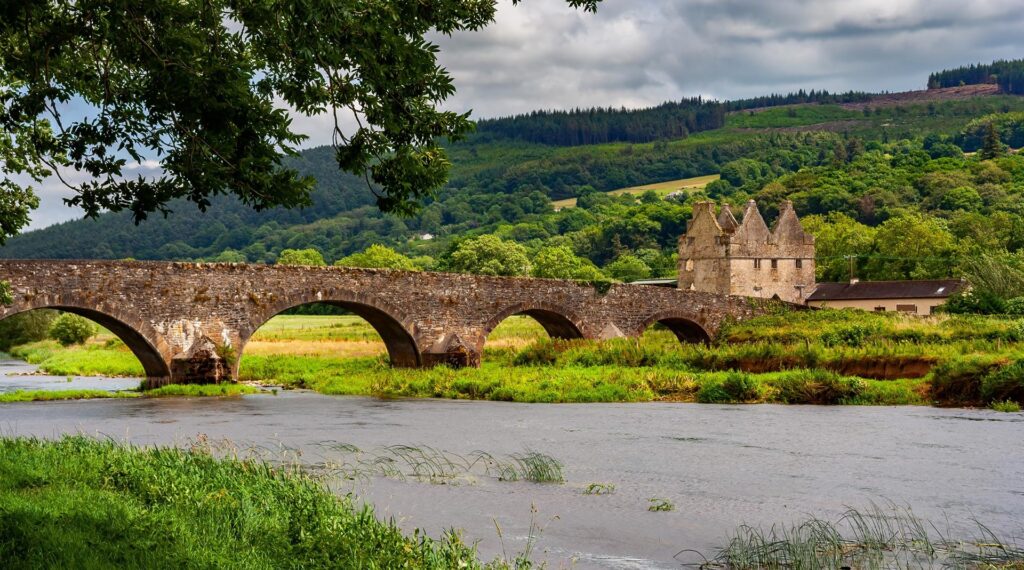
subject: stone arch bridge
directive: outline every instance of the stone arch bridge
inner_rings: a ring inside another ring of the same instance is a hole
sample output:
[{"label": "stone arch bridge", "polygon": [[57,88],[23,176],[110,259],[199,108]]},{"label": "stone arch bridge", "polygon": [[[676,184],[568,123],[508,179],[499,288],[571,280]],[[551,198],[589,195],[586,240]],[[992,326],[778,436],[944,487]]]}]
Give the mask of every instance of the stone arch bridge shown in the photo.
[{"label": "stone arch bridge", "polygon": [[704,342],[715,336],[726,319],[746,319],[768,311],[770,302],[690,291],[635,285],[616,285],[606,288],[572,281],[328,267],[161,262],[0,260],[0,280],[10,281],[14,303],[0,308],[0,319],[31,309],[52,308],[78,314],[101,324],[124,341],[143,364],[150,387],[170,383],[207,383],[234,380],[238,361],[253,333],[273,316],[293,307],[315,302],[338,305],[367,320],[380,333],[394,366],[413,367],[437,365],[478,366],[487,335],[504,319],[521,313],[535,318],[552,337],[601,339],[640,335],[653,323],[664,323],[684,342]]}]

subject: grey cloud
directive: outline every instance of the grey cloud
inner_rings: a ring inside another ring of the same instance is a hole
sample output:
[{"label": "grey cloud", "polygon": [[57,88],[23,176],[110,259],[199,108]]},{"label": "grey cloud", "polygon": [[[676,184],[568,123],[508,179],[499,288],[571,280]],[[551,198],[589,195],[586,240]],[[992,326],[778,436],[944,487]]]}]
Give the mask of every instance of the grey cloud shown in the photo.
[{"label": "grey cloud", "polygon": [[605,0],[596,15],[572,11],[563,0],[531,0],[516,8],[503,0],[496,24],[480,32],[436,39],[442,48],[441,61],[454,75],[459,92],[448,105],[459,110],[473,108],[477,117],[498,116],[540,108],[566,108],[595,105],[648,105],[697,94],[720,98],[737,98],[804,88],[877,91],[923,88],[929,71],[972,62],[1024,55],[1023,15],[1018,0],[992,0],[970,3],[947,0],[772,0]]}]

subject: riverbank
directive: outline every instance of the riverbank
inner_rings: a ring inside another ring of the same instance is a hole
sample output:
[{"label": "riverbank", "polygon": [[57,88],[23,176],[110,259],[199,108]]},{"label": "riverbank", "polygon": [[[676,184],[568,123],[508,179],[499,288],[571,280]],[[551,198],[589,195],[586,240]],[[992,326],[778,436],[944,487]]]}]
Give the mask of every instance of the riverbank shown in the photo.
[{"label": "riverbank", "polygon": [[330,567],[447,569],[454,568],[508,568],[505,563],[481,564],[474,550],[453,534],[436,541],[419,534],[406,536],[392,523],[379,522],[371,508],[356,506],[350,498],[334,496],[317,481],[296,468],[277,467],[258,461],[217,460],[199,446],[186,451],[172,448],[137,449],[77,436],[50,442],[33,439],[0,439],[0,557],[6,568],[153,568],[157,567],[248,568]]},{"label": "riverbank", "polygon": [[[437,532],[432,539],[423,531],[400,527],[354,497],[330,492],[332,477],[325,469],[298,463],[298,454],[285,463],[236,458],[238,453],[201,435],[180,447],[138,447],[75,436],[53,441],[25,437],[0,439],[0,557],[6,568],[66,567],[70,568],[109,567],[286,568],[293,567],[526,569],[545,562],[547,549],[530,550],[552,538],[531,522],[528,537],[515,542],[523,553],[504,549],[489,563],[482,563],[472,536],[503,531],[485,525]],[[906,507],[865,505],[861,510],[850,508],[828,517],[813,500],[805,506],[825,519],[794,517],[779,509],[778,524],[743,526],[720,536],[716,546],[672,556],[679,546],[654,559],[590,557],[580,567],[607,567],[586,562],[630,559],[652,568],[677,567],[666,562],[712,562],[710,567],[744,569],[798,565],[807,568],[881,568],[903,566],[1019,569],[1024,561],[1024,546],[1007,538],[1005,522],[995,530],[978,519],[948,519],[938,527]],[[553,503],[563,510],[570,504],[586,509],[629,511],[628,516],[646,520],[641,535],[688,518],[672,508],[654,508],[636,499],[632,485],[605,484],[602,494],[581,489],[578,481],[557,484],[495,482],[516,487],[508,493],[523,493],[523,486],[572,498]],[[431,479],[416,477],[403,483],[420,493],[473,492],[477,485],[438,485]],[[405,457],[399,446],[384,448],[398,458],[419,463],[421,457]],[[672,543],[686,545],[695,536],[673,535]],[[566,532],[577,544],[589,541],[577,532]],[[689,513],[694,506],[684,501],[678,507]],[[743,518],[730,512],[726,517],[738,523]],[[650,537],[651,542],[663,544],[667,537]],[[555,506],[545,502],[539,507],[548,511]],[[675,496],[658,504],[674,505]]]},{"label": "riverbank", "polygon": [[[488,339],[481,368],[455,370],[443,367],[427,370],[391,369],[377,335],[367,323],[354,317],[281,316],[272,320],[254,336],[240,362],[241,381],[310,389],[326,394],[367,395],[385,398],[428,397],[526,402],[632,402],[665,401],[717,403],[779,403],[794,404],[991,406],[1011,410],[1024,400],[1024,320],[968,316],[919,318],[900,315],[828,310],[785,313],[727,326],[713,346],[681,345],[669,331],[653,328],[639,339],[551,341],[534,321],[524,317],[508,318]],[[117,339],[108,339],[67,350],[50,341],[15,348],[12,353],[55,375],[140,375],[142,367]]]}]

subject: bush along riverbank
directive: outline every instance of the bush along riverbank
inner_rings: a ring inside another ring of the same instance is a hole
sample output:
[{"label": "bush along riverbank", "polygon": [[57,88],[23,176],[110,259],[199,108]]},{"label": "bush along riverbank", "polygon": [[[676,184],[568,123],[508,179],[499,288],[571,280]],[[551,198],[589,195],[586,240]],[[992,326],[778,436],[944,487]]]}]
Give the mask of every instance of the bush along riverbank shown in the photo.
[{"label": "bush along riverbank", "polygon": [[8,569],[51,568],[335,568],[482,569],[529,568],[528,561],[480,563],[474,550],[452,532],[435,541],[420,532],[405,536],[392,522],[379,521],[370,507],[356,506],[351,498],[333,496],[320,482],[296,468],[273,466],[262,461],[218,460],[202,449],[139,449],[70,436],[57,442],[28,439],[0,439],[0,559]]},{"label": "bush along riverbank", "polygon": [[[655,327],[638,339],[552,341],[526,317],[509,318],[488,340],[481,368],[455,370],[443,367],[426,370],[391,369],[381,344],[365,340],[375,334],[368,324],[351,318],[278,317],[253,338],[241,359],[240,380],[261,384],[310,389],[327,394],[478,399],[524,402],[624,402],[669,401],[725,403],[986,406],[1009,411],[1024,402],[1024,320],[975,316],[942,316],[923,318],[849,310],[792,311],[727,325],[712,345],[680,345],[672,333]],[[12,353],[53,374],[138,375],[138,362],[118,340],[67,349],[48,341],[13,348]]]}]

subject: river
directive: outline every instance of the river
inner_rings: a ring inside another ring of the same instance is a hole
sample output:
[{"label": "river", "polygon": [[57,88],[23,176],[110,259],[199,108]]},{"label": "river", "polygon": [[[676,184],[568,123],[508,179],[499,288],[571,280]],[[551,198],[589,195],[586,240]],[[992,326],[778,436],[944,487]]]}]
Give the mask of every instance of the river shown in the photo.
[{"label": "river", "polygon": [[[487,476],[462,477],[440,484],[375,476],[333,483],[339,492],[353,492],[407,529],[422,528],[435,537],[449,527],[464,529],[467,540],[479,540],[483,558],[522,551],[530,534],[536,536],[535,559],[548,561],[551,568],[680,568],[674,555],[684,549],[713,550],[739,524],[765,525],[814,517],[835,518],[849,506],[862,507],[887,500],[912,507],[915,513],[966,539],[974,530],[973,517],[1006,537],[1024,537],[1024,415],[975,410],[916,407],[830,407],[765,405],[635,404],[538,405],[434,400],[380,400],[296,391],[225,399],[132,399],[0,404],[0,429],[6,435],[56,436],[79,432],[142,444],[185,445],[201,434],[212,441],[228,440],[240,448],[259,448],[312,464],[345,459],[337,444],[349,444],[368,451],[399,444],[426,446],[467,457],[480,450],[498,456],[533,450],[549,455],[564,464],[565,484],[506,482]],[[0,377],[2,386],[67,382],[43,376]],[[582,492],[591,483],[613,483],[615,493],[596,496]],[[666,499],[676,506],[671,512],[648,512],[650,498]],[[542,528],[531,533],[531,520]]]}]

